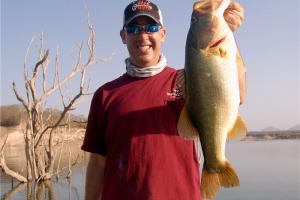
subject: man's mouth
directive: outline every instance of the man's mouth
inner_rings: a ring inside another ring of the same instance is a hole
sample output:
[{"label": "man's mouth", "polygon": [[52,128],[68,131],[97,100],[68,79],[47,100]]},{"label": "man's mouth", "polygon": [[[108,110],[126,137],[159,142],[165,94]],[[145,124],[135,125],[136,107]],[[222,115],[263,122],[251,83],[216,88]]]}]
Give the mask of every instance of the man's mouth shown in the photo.
[{"label": "man's mouth", "polygon": [[137,45],[137,47],[140,51],[144,52],[149,50],[151,47],[151,45]]}]

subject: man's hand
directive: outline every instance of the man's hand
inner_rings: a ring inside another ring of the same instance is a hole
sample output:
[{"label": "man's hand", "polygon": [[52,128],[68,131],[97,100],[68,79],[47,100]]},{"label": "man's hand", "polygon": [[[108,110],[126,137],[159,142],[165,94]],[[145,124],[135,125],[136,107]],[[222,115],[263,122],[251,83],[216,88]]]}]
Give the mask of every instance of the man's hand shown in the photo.
[{"label": "man's hand", "polygon": [[230,28],[233,32],[237,30],[241,25],[243,21],[244,17],[244,10],[242,6],[239,3],[235,2],[230,2],[229,6],[228,7],[225,11],[224,13],[224,17]]}]

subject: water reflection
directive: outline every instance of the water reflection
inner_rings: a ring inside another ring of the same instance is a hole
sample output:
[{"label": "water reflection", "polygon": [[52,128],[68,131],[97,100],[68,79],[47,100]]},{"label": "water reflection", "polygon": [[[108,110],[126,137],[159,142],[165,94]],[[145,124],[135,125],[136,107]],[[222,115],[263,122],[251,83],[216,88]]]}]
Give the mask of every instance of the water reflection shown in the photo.
[{"label": "water reflection", "polygon": [[14,186],[12,184],[12,187],[10,191],[3,195],[2,199],[5,200],[9,200],[15,198],[19,193],[23,193],[26,192],[26,196],[25,194],[27,200],[33,200],[31,199],[39,200],[48,199],[55,200],[57,199],[54,192],[53,193],[52,185],[51,181],[44,181],[36,184],[31,182],[29,183],[19,183],[18,185]]},{"label": "water reflection", "polygon": [[23,188],[25,188],[27,184],[25,183],[19,183],[18,185],[14,186],[12,184],[12,186],[11,190],[7,192],[7,193],[3,195],[1,199],[3,200],[7,200],[12,199],[12,197],[23,190],[25,189]]},{"label": "water reflection", "polygon": [[58,200],[62,199],[69,200],[83,199],[84,189],[83,191],[85,172],[86,168],[84,164],[75,168],[71,178],[65,178],[65,176],[61,176],[59,179],[55,178],[51,180],[45,181],[41,181],[37,183],[33,182],[25,183],[19,183],[11,178],[1,173],[1,200],[22,200],[26,199],[27,200]]},{"label": "water reflection", "polygon": [[[39,181],[38,183],[32,182],[23,184],[19,184],[19,182],[7,176],[0,171],[0,199],[21,200],[27,199],[28,200],[40,200],[83,199],[84,189],[86,163],[89,155],[80,150],[81,141],[74,141],[72,142],[66,142],[62,145],[55,145],[54,151],[56,156],[54,159],[54,169],[53,173],[58,173],[50,181]],[[13,170],[26,177],[26,159],[24,151],[24,145],[7,145],[4,150],[5,154],[5,159],[8,167]],[[75,162],[76,166],[72,166]],[[69,168],[73,170],[69,172]]]}]

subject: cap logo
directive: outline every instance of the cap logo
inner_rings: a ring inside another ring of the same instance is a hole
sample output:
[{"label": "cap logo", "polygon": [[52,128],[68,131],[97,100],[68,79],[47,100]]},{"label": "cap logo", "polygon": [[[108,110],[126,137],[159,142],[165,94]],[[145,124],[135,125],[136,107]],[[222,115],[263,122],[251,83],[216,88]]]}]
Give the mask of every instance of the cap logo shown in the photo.
[{"label": "cap logo", "polygon": [[151,6],[149,1],[137,1],[137,3],[135,3],[132,7],[132,11],[141,10],[152,10],[152,6]]}]

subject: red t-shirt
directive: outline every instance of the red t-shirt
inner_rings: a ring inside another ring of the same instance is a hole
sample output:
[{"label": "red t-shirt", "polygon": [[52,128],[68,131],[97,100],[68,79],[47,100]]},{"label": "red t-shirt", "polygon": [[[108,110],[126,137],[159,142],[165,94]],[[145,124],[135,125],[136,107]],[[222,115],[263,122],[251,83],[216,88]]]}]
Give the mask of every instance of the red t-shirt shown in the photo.
[{"label": "red t-shirt", "polygon": [[177,128],[177,123],[180,112],[183,106],[183,100],[175,100],[170,93],[172,93],[177,70],[167,67],[162,72],[154,76],[146,78],[135,78],[125,74],[115,80],[104,85],[98,89],[94,95],[91,105],[85,137],[82,147],[82,149],[89,152],[101,154],[106,156],[106,161],[102,199],[108,200],[201,200],[199,166],[195,147],[193,141],[185,140],[178,135]]}]

